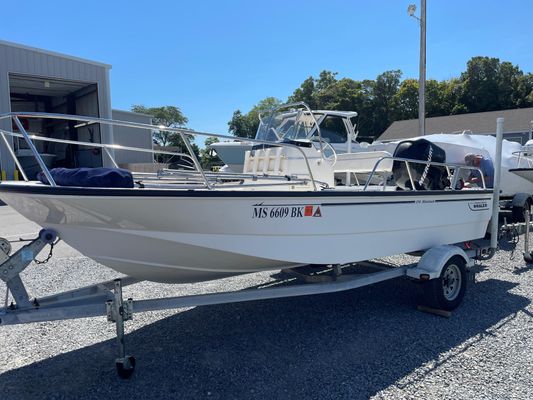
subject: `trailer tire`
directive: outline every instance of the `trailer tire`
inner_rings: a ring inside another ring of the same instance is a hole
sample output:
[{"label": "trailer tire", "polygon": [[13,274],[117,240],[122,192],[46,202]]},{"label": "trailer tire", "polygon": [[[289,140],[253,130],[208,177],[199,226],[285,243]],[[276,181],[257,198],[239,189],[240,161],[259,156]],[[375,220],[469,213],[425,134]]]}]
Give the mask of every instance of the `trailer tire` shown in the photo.
[{"label": "trailer tire", "polygon": [[531,200],[527,199],[525,202],[522,206],[518,206],[514,205],[512,208],[512,218],[515,223],[521,222],[525,222],[526,215],[525,217],[526,211],[527,211],[531,209]]},{"label": "trailer tire", "polygon": [[437,309],[451,311],[457,308],[463,300],[466,291],[467,279],[467,273],[465,260],[459,256],[452,256],[443,267],[440,276],[422,284],[422,289],[425,302],[427,306]]}]

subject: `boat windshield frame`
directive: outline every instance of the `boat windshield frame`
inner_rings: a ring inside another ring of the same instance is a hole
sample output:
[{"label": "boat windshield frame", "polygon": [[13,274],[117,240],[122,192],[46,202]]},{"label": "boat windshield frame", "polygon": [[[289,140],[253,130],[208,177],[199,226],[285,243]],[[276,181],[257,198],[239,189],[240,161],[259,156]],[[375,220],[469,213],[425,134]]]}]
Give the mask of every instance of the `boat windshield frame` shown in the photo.
[{"label": "boat windshield frame", "polygon": [[[295,102],[280,105],[270,110],[267,117],[263,117],[260,113],[259,115],[260,123],[255,138],[259,140],[267,140],[271,130],[276,138],[275,142],[289,140],[297,141],[302,139],[297,138],[293,139],[287,136],[287,132],[291,130],[291,128],[294,133],[300,129],[298,125],[303,116],[310,117],[312,123],[311,128],[306,134],[306,139],[311,141],[311,137],[315,136],[315,129],[318,134],[318,140],[322,157],[324,153],[324,145],[319,124],[313,111],[305,102]],[[291,125],[287,130],[284,135],[280,135],[280,133],[275,125],[276,117],[284,114],[288,115],[287,121],[293,114],[295,117]],[[286,112],[280,112],[284,109],[288,109]]]}]

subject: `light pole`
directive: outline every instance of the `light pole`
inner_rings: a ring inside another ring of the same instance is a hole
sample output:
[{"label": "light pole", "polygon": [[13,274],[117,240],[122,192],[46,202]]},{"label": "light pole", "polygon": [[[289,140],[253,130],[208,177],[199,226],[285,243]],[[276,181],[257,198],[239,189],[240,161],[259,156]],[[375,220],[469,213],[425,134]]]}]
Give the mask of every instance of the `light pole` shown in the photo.
[{"label": "light pole", "polygon": [[419,72],[419,113],[418,117],[419,121],[419,136],[425,136],[425,98],[426,64],[426,0],[421,0],[421,9],[420,18],[414,15],[417,6],[413,4],[408,6],[408,15],[418,20],[420,25],[420,49]]}]

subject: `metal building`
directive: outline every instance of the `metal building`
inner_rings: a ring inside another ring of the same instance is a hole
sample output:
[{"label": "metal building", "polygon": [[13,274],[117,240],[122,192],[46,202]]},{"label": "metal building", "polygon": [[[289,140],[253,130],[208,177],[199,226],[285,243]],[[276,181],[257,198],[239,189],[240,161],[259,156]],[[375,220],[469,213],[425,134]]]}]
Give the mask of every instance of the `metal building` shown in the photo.
[{"label": "metal building", "polygon": [[[150,123],[150,116],[116,110],[112,111],[110,93],[110,65],[0,40],[0,113],[20,111],[31,111],[69,114],[118,119],[139,122]],[[78,127],[75,122],[28,119],[20,120],[28,131],[42,136],[98,143],[116,143],[127,146],[152,148],[152,131],[146,130],[119,128],[96,124]],[[93,167],[111,165],[108,157],[103,155],[99,148],[94,148],[36,141],[36,145],[44,160],[52,166],[76,167],[80,166]],[[10,138],[10,144],[14,149],[24,168],[36,168],[35,161],[29,154],[25,143],[21,140]],[[4,144],[0,142],[0,162],[3,180],[16,176],[14,164]],[[121,152],[116,155],[118,163],[141,163],[152,162],[151,154],[145,153]],[[9,121],[0,121],[0,129],[17,131]]]},{"label": "metal building", "polygon": [[[152,132],[145,132],[138,129],[119,126],[113,126],[113,139],[115,143],[139,148],[148,148],[153,149],[153,145]],[[154,158],[152,154],[148,153],[143,153],[128,151],[115,151],[115,159],[119,166],[126,166],[126,164],[152,163]],[[112,118],[116,120],[126,121],[147,124],[151,124],[153,118],[149,115],[122,110],[112,109]]]}]

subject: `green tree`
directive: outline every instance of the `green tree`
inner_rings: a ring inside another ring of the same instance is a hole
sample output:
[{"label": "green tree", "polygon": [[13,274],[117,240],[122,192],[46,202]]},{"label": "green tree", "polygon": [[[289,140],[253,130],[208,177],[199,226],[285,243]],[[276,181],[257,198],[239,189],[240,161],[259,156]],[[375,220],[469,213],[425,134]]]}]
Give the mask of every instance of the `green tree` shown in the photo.
[{"label": "green tree", "polygon": [[214,166],[223,164],[219,157],[216,154],[213,149],[210,148],[210,145],[214,143],[218,143],[219,139],[215,137],[207,137],[204,143],[205,147],[200,150],[200,158],[201,164],[204,169],[210,169]]},{"label": "green tree", "polygon": [[320,72],[319,77],[315,82],[315,89],[317,93],[327,89],[328,88],[332,85],[336,83],[337,80],[336,77],[338,74],[337,72],[333,72],[325,70],[324,70]]},{"label": "green tree", "polygon": [[463,86],[463,82],[458,78],[452,78],[452,79],[445,81],[443,97],[443,101],[445,102],[445,107],[448,111],[445,115],[453,115],[460,114],[468,112],[467,107],[461,101],[462,96],[464,91]]},{"label": "green tree", "polygon": [[[172,106],[150,107],[146,107],[143,105],[133,105],[130,111],[146,114],[152,116],[152,121],[153,125],[174,128],[178,128],[183,127],[187,124],[188,120],[187,118],[178,107]],[[181,140],[178,134],[162,130],[157,130],[153,132],[154,141],[161,146],[167,146],[180,144]]]},{"label": "green tree", "polygon": [[[187,118],[178,107],[174,106],[147,107],[143,105],[133,105],[130,111],[146,114],[152,116],[152,125],[173,128],[184,128],[188,121]],[[176,151],[189,154],[187,149],[183,142],[179,133],[166,131],[163,129],[153,130],[153,139],[155,144],[164,147],[177,147]],[[174,156],[156,154],[155,159],[159,162],[170,163],[176,161]],[[195,136],[191,135],[187,135],[193,151],[198,158],[200,154],[200,149],[193,141]]]},{"label": "green tree", "polygon": [[393,100],[396,111],[394,118],[398,120],[415,119],[418,115],[418,105],[419,89],[418,80],[414,79],[405,79],[400,85],[398,92],[394,96]]},{"label": "green tree", "polygon": [[361,82],[346,78],[334,82],[316,94],[316,98],[320,108],[322,109],[347,111],[360,109],[362,104],[364,95]]},{"label": "green tree", "polygon": [[288,102],[292,103],[297,102],[304,102],[309,105],[311,109],[317,109],[317,103],[315,97],[315,79],[311,76],[303,81],[299,88],[295,89],[292,95],[288,98]]},{"label": "green tree", "polygon": [[392,71],[387,71],[379,75],[376,79],[373,91],[373,124],[371,134],[375,137],[379,135],[393,122],[395,114],[397,113],[395,106],[395,97],[399,90],[402,73],[400,70],[394,70]]},{"label": "green tree", "polygon": [[450,81],[438,81],[430,79],[426,83],[426,103],[425,107],[426,113],[426,117],[434,117],[436,116],[451,115],[453,107],[457,101],[457,97],[454,97],[453,92],[449,90]]},{"label": "green tree", "polygon": [[498,94],[499,85],[498,83],[499,61],[497,58],[482,57],[475,57],[467,62],[467,70],[461,74],[461,80],[463,83],[463,92],[460,100],[466,107],[469,112],[491,111],[499,109]]},{"label": "green tree", "polygon": [[254,137],[253,130],[253,125],[249,118],[239,110],[235,110],[233,114],[232,118],[228,123],[228,131],[232,134],[239,137],[250,137],[248,138]]},{"label": "green tree", "polygon": [[320,98],[321,94],[325,92],[338,82],[337,81],[336,77],[338,73],[325,70],[320,72],[318,79],[310,76],[294,91],[292,95],[288,98],[288,102],[298,102],[303,101],[312,109],[321,109],[325,107],[320,103],[324,100]]},{"label": "green tree", "polygon": [[374,97],[376,81],[369,79],[361,81],[362,103],[361,108],[355,110],[358,114],[358,123],[357,130],[359,133],[358,137],[362,140],[370,142],[373,141],[376,136],[374,132],[374,123],[375,119],[374,106]]},{"label": "green tree", "polygon": [[498,101],[500,109],[509,109],[518,107],[518,106],[521,101],[519,87],[520,81],[523,76],[523,72],[516,66],[509,62],[502,62],[499,67],[498,90]]},{"label": "green tree", "polygon": [[533,73],[528,73],[520,77],[518,85],[519,98],[517,102],[518,107],[533,107]]}]

